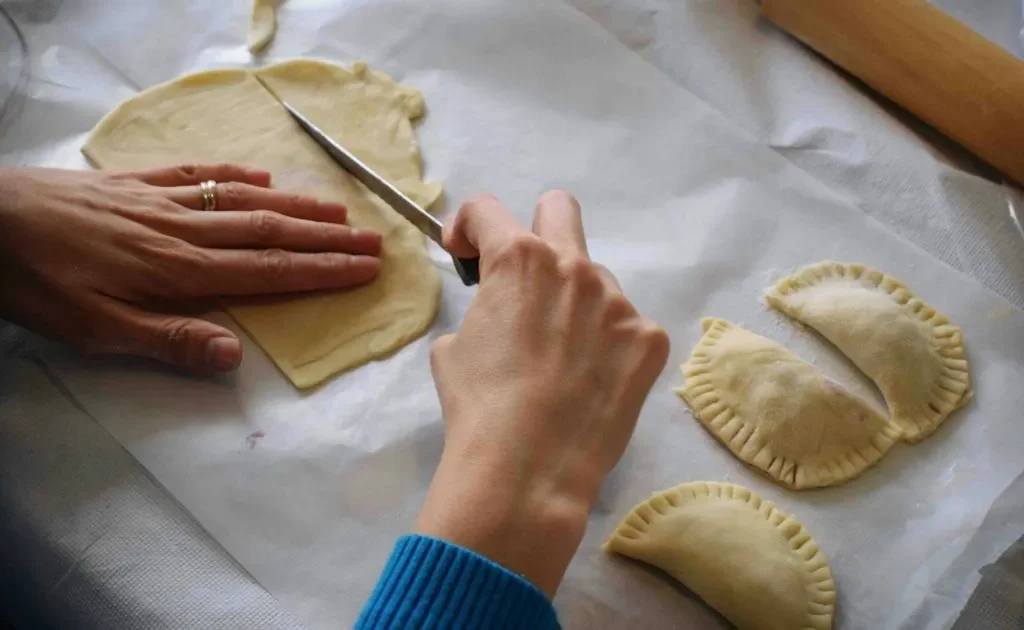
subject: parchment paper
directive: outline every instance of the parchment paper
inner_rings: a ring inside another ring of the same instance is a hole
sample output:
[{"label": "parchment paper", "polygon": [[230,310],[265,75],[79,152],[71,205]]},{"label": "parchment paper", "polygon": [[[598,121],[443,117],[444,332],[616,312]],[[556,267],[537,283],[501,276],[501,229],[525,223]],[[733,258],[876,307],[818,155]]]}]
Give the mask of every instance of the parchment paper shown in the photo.
[{"label": "parchment paper", "polygon": [[[452,200],[482,189],[495,192],[527,222],[537,193],[558,185],[580,196],[594,256],[613,270],[639,308],[668,327],[674,343],[670,367],[655,386],[632,445],[605,488],[585,539],[555,603],[567,627],[720,627],[722,622],[665,580],[640,566],[602,556],[597,546],[629,508],[653,491],[687,480],[716,479],[745,484],[800,517],[832,560],[840,591],[839,628],[942,627],[950,623],[970,591],[932,592],[939,574],[961,586],[975,580],[973,569],[991,560],[989,549],[965,560],[967,542],[994,500],[1021,472],[1024,438],[1015,427],[1023,402],[1024,315],[998,297],[882,229],[816,181],[714,112],[580,14],[560,4],[541,2],[348,2],[335,17],[280,33],[275,49],[341,59],[363,58],[424,91],[430,112],[419,135],[431,177],[444,178]],[[355,371],[306,396],[294,391],[250,342],[241,372],[225,379],[196,380],[147,363],[52,354],[48,362],[80,402],[151,471],[243,565],[292,611],[313,627],[338,627],[354,620],[396,536],[408,530],[441,449],[440,417],[427,366],[428,340],[418,341],[389,360]],[[977,385],[977,399],[923,445],[897,448],[866,476],[837,489],[797,494],[777,488],[740,465],[689,417],[670,389],[682,381],[676,370],[699,335],[700,315],[725,316],[789,345],[850,385],[869,392],[850,367],[820,343],[761,308],[760,291],[782,272],[827,257],[871,263],[897,276],[963,327]],[[434,336],[454,329],[473,294],[449,275]],[[1004,550],[1021,532],[1009,532],[991,548]],[[903,624],[914,615],[926,615],[928,626]]]}]

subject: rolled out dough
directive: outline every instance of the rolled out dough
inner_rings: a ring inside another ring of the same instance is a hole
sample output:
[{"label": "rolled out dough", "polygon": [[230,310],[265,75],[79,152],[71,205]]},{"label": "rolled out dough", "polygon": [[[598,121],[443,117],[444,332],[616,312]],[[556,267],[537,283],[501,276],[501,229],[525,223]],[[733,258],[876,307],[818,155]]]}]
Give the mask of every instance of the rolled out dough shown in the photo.
[{"label": "rolled out dough", "polygon": [[[393,352],[423,334],[435,318],[440,296],[440,281],[426,251],[424,237],[415,228],[335,164],[312,139],[308,138],[250,70],[235,69],[197,73],[148,90],[121,104],[98,124],[82,150],[95,165],[108,169],[136,169],[186,162],[239,162],[270,170],[276,187],[346,204],[351,225],[379,231],[384,237],[381,274],[371,285],[348,291],[230,300],[225,309],[272,359],[297,388],[312,387],[338,373]],[[424,207],[440,196],[441,185],[422,181],[420,157],[410,122],[424,113],[423,96],[358,62],[349,69],[322,62],[299,59],[255,71],[272,89]]]}]

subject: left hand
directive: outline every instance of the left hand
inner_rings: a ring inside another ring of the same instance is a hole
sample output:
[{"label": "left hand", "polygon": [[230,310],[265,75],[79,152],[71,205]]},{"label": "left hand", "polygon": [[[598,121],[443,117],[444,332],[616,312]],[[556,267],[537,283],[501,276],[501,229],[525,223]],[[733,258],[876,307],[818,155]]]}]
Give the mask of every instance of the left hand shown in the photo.
[{"label": "left hand", "polygon": [[[241,360],[241,343],[231,331],[204,320],[169,313],[165,308],[205,297],[335,289],[367,283],[379,274],[381,236],[347,226],[345,206],[271,189],[269,172],[238,165],[186,165],[136,172],[85,172],[32,168],[0,169],[0,317],[90,352],[135,354],[154,358],[197,372],[233,370]],[[199,182],[216,180],[216,211],[203,212]]]}]

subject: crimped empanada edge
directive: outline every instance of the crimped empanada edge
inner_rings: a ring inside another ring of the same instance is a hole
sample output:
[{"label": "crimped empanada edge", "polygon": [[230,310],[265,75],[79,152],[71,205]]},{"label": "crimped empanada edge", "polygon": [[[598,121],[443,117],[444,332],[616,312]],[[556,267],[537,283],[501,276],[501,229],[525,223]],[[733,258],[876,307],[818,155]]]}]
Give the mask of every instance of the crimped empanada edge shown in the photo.
[{"label": "crimped empanada edge", "polygon": [[743,503],[763,516],[768,524],[776,529],[789,546],[791,551],[801,559],[806,572],[808,587],[808,600],[807,620],[803,630],[831,630],[835,613],[836,587],[828,559],[812,536],[800,522],[770,501],[764,499],[749,489],[735,484],[705,481],[683,483],[653,494],[649,499],[634,507],[618,526],[603,546],[604,552],[628,555],[615,547],[619,538],[636,539],[646,533],[647,527],[654,519],[667,515],[671,510],[689,502],[703,499],[718,500],[729,500]]},{"label": "crimped empanada edge", "polygon": [[[856,281],[867,289],[877,288],[890,296],[903,312],[932,328],[932,348],[941,362],[941,372],[937,382],[933,384],[930,398],[926,403],[931,415],[909,417],[914,426],[903,426],[899,419],[893,418],[902,431],[902,440],[913,443],[921,441],[933,433],[953,412],[967,403],[973,395],[961,328],[950,323],[948,317],[920,298],[902,282],[878,269],[860,264],[827,260],[803,267],[779,281],[765,295],[765,301],[772,307],[796,321],[806,325],[786,304],[785,298],[803,289],[818,285],[830,279],[844,278]],[[962,393],[950,388],[951,384],[964,388]]]},{"label": "crimped empanada edge", "polygon": [[[745,454],[744,449],[755,432],[753,428],[741,439],[742,427],[730,436],[724,434],[724,430],[738,415],[716,390],[708,376],[709,371],[705,366],[712,360],[703,350],[714,347],[720,338],[732,329],[747,330],[724,319],[707,317],[702,320],[704,334],[691,353],[690,359],[681,367],[685,385],[674,390],[690,408],[698,422],[719,442],[734,454],[741,463],[793,490],[804,490],[840,484],[854,479],[879,462],[900,437],[897,427],[890,423],[886,428],[890,430],[880,432],[872,437],[870,445],[844,454],[843,458],[819,463],[811,468],[789,458],[773,456],[767,443],[756,452]],[[798,481],[798,472],[801,468],[805,474]],[[855,462],[853,455],[864,461]],[[748,426],[741,417],[740,423]]]}]

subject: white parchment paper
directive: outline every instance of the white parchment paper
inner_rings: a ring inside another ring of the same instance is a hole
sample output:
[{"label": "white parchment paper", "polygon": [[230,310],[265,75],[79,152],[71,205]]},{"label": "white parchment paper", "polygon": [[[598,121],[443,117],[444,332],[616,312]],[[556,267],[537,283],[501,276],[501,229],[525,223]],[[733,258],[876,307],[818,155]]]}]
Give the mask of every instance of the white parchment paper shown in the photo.
[{"label": "white parchment paper", "polygon": [[[1024,316],[1000,298],[894,236],[682,88],[580,13],[558,2],[364,1],[284,4],[275,56],[309,55],[344,61],[361,58],[425,92],[429,114],[419,133],[430,176],[446,180],[450,200],[489,189],[527,222],[537,195],[551,186],[572,189],[582,202],[593,255],[618,275],[630,299],[669,329],[674,345],[669,367],[656,385],[627,454],[607,483],[585,539],[555,602],[567,627],[725,627],[723,622],[670,582],[638,565],[604,556],[598,546],[628,509],[654,491],[691,479],[725,480],[749,486],[800,518],[830,557],[840,590],[838,629],[899,628],[928,603],[929,628],[949,625],[970,590],[934,597],[939,575],[966,589],[992,550],[966,557],[968,541],[998,495],[1024,470],[1024,437],[1017,427],[1024,401]],[[426,358],[430,338],[455,329],[473,294],[448,273],[442,310],[431,334],[391,357],[343,376],[308,394],[296,393],[250,341],[242,369],[230,378],[197,380],[139,360],[95,360],[55,353],[47,361],[77,398],[282,603],[312,627],[342,627],[355,619],[396,537],[409,529],[442,447],[441,423]],[[723,316],[788,345],[855,389],[874,395],[848,364],[818,340],[761,308],[760,292],[782,273],[826,257],[877,265],[901,279],[963,327],[977,388],[975,401],[921,446],[897,446],[874,470],[841,488],[801,493],[785,491],[742,466],[695,423],[670,389],[682,382],[676,369],[699,336],[701,315]],[[170,75],[216,65],[245,63],[244,29],[219,18],[207,26],[198,16],[193,25],[203,51],[181,61],[139,51],[136,71]],[[998,553],[1020,534],[1011,528],[991,545]]]}]

